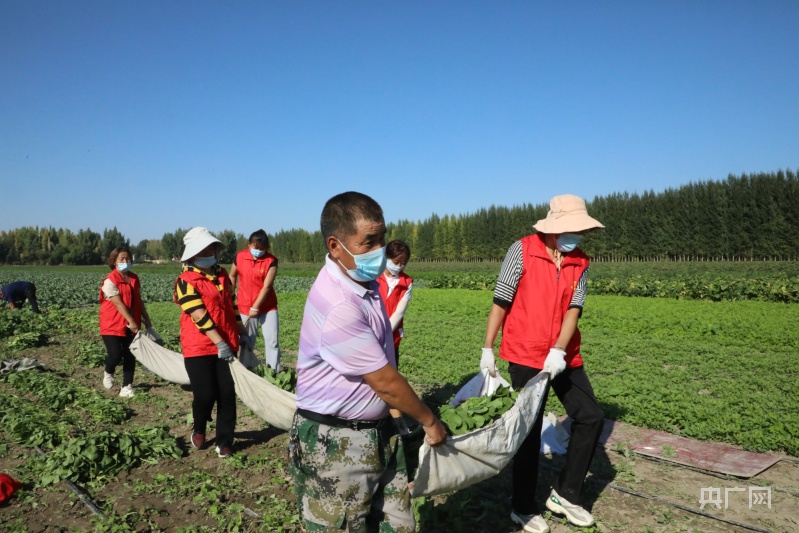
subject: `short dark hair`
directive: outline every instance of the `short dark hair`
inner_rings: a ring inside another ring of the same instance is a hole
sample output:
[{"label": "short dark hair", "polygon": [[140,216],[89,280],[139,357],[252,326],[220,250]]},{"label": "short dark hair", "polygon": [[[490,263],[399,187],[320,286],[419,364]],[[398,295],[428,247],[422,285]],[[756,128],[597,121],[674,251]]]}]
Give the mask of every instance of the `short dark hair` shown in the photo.
[{"label": "short dark hair", "polygon": [[107,264],[113,271],[116,267],[116,261],[119,254],[124,251],[128,253],[132,257],[130,250],[127,246],[120,246],[115,248],[111,251],[107,260]]},{"label": "short dark hair", "polygon": [[346,238],[356,233],[356,223],[361,220],[372,222],[384,222],[382,209],[376,201],[367,195],[353,191],[349,191],[330,198],[326,203],[322,211],[320,224],[323,238],[326,239],[331,236],[341,239]]},{"label": "short dark hair", "polygon": [[267,234],[263,229],[259,229],[251,234],[248,241],[251,244],[255,243],[260,245],[264,247],[268,251],[270,247],[270,243],[269,238]]},{"label": "short dark hair", "polygon": [[385,256],[392,259],[404,254],[410,259],[411,253],[410,247],[404,241],[398,240],[394,240],[387,244]]}]

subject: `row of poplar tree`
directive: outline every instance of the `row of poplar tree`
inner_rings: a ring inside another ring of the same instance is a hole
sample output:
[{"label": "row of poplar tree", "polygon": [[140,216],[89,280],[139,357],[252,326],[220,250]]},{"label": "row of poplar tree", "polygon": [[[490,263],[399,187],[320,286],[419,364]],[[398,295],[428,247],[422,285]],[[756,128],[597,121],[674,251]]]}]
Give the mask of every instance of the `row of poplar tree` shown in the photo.
[{"label": "row of poplar tree", "polygon": [[[604,230],[591,233],[581,244],[582,249],[597,260],[797,260],[799,252],[799,174],[789,171],[732,176],[725,180],[697,182],[659,192],[650,191],[642,194],[616,193],[595,198],[588,203],[589,214],[606,225]],[[532,224],[547,215],[548,203],[504,207],[493,206],[465,215],[433,215],[422,221],[401,220],[387,224],[387,240],[399,239],[409,243],[414,260],[445,260],[450,261],[501,260],[511,242],[533,232]],[[115,228],[104,230],[102,235],[87,229],[74,232],[64,229],[27,227],[0,232],[0,263],[11,264],[89,265],[103,263],[114,246],[129,245],[137,260],[177,259],[182,251],[185,228],[133,245]],[[321,233],[292,228],[270,235],[273,253],[283,262],[322,262],[326,251]],[[230,230],[214,233],[225,246],[221,262],[230,262],[237,250],[246,247],[246,237]]]}]

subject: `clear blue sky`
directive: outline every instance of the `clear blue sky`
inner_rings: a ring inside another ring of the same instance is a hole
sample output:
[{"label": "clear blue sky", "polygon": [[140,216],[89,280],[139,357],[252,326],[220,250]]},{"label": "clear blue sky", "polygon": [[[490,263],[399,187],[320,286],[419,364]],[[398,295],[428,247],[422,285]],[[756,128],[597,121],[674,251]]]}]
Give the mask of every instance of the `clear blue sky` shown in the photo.
[{"label": "clear blue sky", "polygon": [[99,231],[115,226],[133,242],[196,225],[248,234],[259,227],[270,233],[292,228],[317,229],[321,207],[330,196],[351,189],[369,194],[381,203],[388,221],[473,212],[485,206],[547,202],[552,195],[568,192],[590,199],[615,192],[660,191],[694,181],[724,179],[730,174],[799,170],[799,1],[415,1],[123,1],[1,0],[0,5],[0,230],[39,225]]}]

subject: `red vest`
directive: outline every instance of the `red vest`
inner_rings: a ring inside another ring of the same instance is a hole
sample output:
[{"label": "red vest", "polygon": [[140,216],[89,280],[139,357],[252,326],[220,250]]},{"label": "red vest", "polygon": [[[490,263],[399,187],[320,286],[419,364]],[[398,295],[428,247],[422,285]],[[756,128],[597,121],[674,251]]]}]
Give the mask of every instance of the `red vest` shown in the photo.
[{"label": "red vest", "polygon": [[[142,302],[140,294],[140,284],[137,275],[133,273],[128,273],[130,282],[125,281],[120,272],[115,269],[104,279],[110,279],[119,290],[122,301],[131,313],[136,324],[141,325],[141,316]],[[100,334],[112,336],[126,336],[128,322],[117,309],[113,302],[105,298],[101,285],[99,295],[100,309],[99,314]]]},{"label": "red vest", "polygon": [[[266,252],[261,258],[255,259],[247,248],[238,252],[235,265],[238,273],[237,292],[237,299],[238,309],[241,314],[248,315],[251,307],[263,287],[265,278],[270,268],[277,263],[277,258]],[[271,287],[259,309],[259,315],[277,309],[277,300],[275,290]]]},{"label": "red vest", "polygon": [[[523,269],[515,297],[503,324],[499,356],[505,360],[538,369],[542,368],[550,349],[557,341],[565,314],[568,309],[580,278],[589,265],[589,259],[579,248],[563,256],[560,273],[549,255],[539,233],[522,238]],[[580,333],[578,328],[566,348],[566,362],[568,367],[580,367],[583,363],[580,354]]]},{"label": "red vest", "polygon": [[[221,291],[217,284],[202,273],[191,271],[183,271],[179,277],[194,287],[197,292],[201,297],[203,303],[222,338],[235,353],[239,348],[238,326],[233,301],[232,284],[224,268],[220,268],[218,275],[218,280],[222,285]],[[216,354],[218,349],[205,333],[200,331],[189,314],[182,312],[180,322],[181,329],[180,338],[184,358]]]},{"label": "red vest", "polygon": [[[388,294],[388,284],[385,275],[381,274],[377,280],[379,287],[379,291],[385,305],[388,317],[390,318],[397,308],[400,301],[407,291],[413,281],[412,278],[403,272],[400,272],[399,280],[389,296]],[[393,340],[395,349],[397,349],[402,339],[399,329],[403,327],[404,319],[402,319],[393,333]]]}]

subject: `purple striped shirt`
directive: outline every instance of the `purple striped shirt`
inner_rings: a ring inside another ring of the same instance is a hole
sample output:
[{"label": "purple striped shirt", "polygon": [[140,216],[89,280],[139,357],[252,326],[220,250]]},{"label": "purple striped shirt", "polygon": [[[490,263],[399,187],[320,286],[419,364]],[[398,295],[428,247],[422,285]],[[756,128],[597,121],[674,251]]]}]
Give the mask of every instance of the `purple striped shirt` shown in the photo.
[{"label": "purple striped shirt", "polygon": [[354,420],[375,420],[387,416],[389,407],[360,376],[379,370],[389,363],[396,368],[391,326],[379,293],[377,282],[371,282],[368,290],[346,276],[335,262],[328,256],[307,297],[300,334],[297,366],[298,378],[296,390],[298,408]]}]

